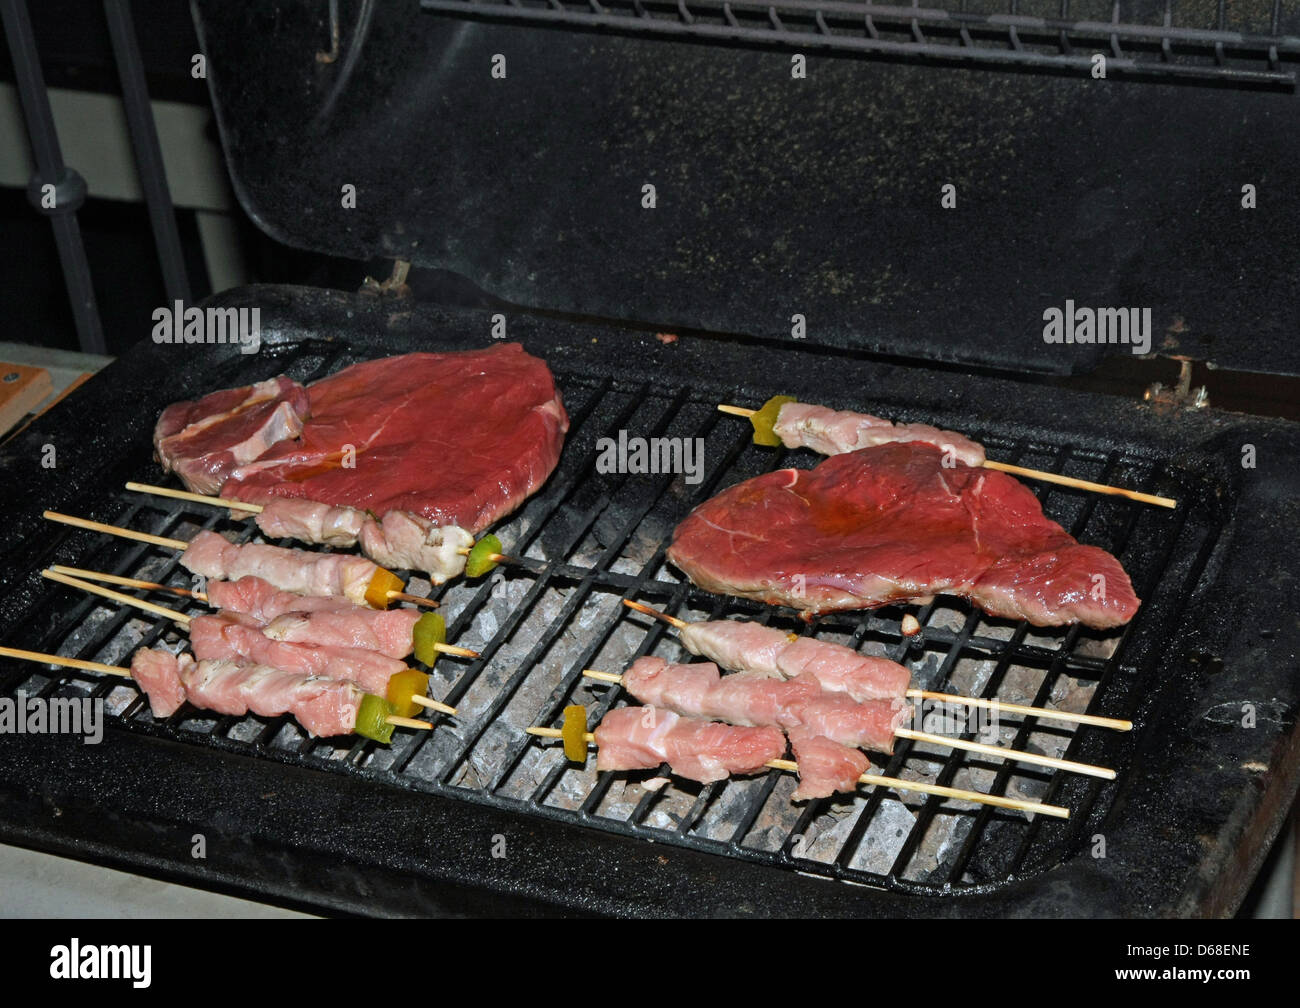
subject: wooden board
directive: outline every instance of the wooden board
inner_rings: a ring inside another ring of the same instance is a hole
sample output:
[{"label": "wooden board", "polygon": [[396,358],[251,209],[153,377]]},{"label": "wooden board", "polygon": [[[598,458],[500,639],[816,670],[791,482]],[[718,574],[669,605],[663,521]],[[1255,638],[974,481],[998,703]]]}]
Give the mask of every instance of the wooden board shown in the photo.
[{"label": "wooden board", "polygon": [[5,434],[53,393],[53,387],[49,372],[43,368],[0,362],[0,435]]}]

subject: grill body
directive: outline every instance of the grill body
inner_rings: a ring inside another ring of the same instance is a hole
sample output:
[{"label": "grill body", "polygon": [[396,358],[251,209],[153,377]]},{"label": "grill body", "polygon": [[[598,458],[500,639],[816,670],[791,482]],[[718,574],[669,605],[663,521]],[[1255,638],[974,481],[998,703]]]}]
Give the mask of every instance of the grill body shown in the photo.
[{"label": "grill body", "polygon": [[[57,736],[0,736],[0,835],[7,841],[304,906],[361,914],[525,912],[727,915],[1229,914],[1238,904],[1297,790],[1295,524],[1300,504],[1300,436],[1287,424],[1212,412],[1159,415],[1134,403],[870,360],[865,354],[688,336],[669,347],[640,332],[516,316],[510,334],[551,364],[574,422],[557,473],[504,527],[503,539],[527,564],[486,582],[449,585],[441,593],[452,637],[485,652],[480,663],[438,663],[435,692],[465,713],[428,736],[401,735],[391,748],[306,739],[286,720],[216,718],[188,711],[156,724],[129,685],[2,662],[0,693],[102,696],[114,716],[101,746]],[[701,789],[677,782],[656,795],[638,789],[648,775],[594,775],[520,733],[523,724],[555,724],[564,704],[578,700],[599,712],[622,698],[580,679],[583,666],[614,670],[639,653],[676,654],[671,638],[618,604],[629,596],[692,618],[746,616],[788,623],[771,609],[696,592],[661,560],[669,533],[689,508],[722,487],[776,465],[813,465],[813,456],[754,448],[745,424],[715,413],[716,402],[757,402],[776,392],[970,432],[1003,459],[1173,495],[1183,503],[1176,513],[1040,487],[1047,513],[1084,540],[1117,551],[1145,604],[1122,634],[1032,631],[942,600],[922,610],[923,644],[905,642],[894,609],[821,620],[815,632],[903,660],[921,686],[1021,692],[1038,704],[1084,688],[1096,712],[1135,718],[1133,734],[1012,724],[1004,737],[1118,769],[1114,784],[1003,768],[900,748],[887,771],[1010,789],[1072,808],[1066,824],[865,793],[855,800],[793,807],[781,773]],[[304,289],[252,288],[222,295],[222,306],[262,308],[264,351],[244,357],[231,347],[142,345],[0,450],[4,505],[11,524],[0,576],[0,638],[13,645],[125,664],[131,648],[169,638],[170,627],[54,589],[34,572],[53,562],[178,580],[167,552],[47,525],[39,516],[45,507],[186,538],[202,525],[245,537],[252,531],[202,507],[154,503],[118,490],[127,479],[160,480],[148,443],[154,417],[167,402],[284,371],[306,380],[356,359],[418,349],[463,349],[489,342],[490,316]],[[635,436],[702,436],[706,449],[703,480],[596,473],[597,441],[622,429]],[[190,858],[193,833],[206,834],[208,858]],[[56,445],[58,468],[40,468],[44,444]],[[1245,444],[1255,445],[1257,468],[1240,465]]]}]

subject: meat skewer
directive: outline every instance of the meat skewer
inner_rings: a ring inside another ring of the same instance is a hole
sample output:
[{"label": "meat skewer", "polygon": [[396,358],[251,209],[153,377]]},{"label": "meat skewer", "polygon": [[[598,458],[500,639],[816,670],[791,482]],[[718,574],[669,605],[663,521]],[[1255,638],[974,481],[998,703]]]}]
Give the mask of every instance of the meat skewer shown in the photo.
[{"label": "meat skewer", "polygon": [[250,575],[233,582],[213,581],[205,593],[159,583],[55,564],[50,571],[84,580],[183,595],[224,611],[245,614],[275,628],[271,636],[291,641],[364,648],[396,658],[403,658],[415,651],[418,659],[431,666],[436,656],[423,653],[428,650],[473,659],[480,657],[479,652],[435,639],[425,640],[421,629],[429,622],[445,631],[445,625],[435,613],[419,614],[409,609],[375,610],[335,597],[303,596],[277,590],[263,579]]},{"label": "meat skewer", "polygon": [[360,546],[367,556],[383,567],[420,571],[428,575],[433,583],[440,584],[461,573],[466,565],[459,557],[466,556],[475,540],[468,533],[456,526],[437,526],[406,512],[390,512],[378,525],[365,511],[348,507],[326,505],[294,498],[281,498],[264,505],[128,481],[126,490],[215,506],[230,508],[234,516],[253,517],[259,529],[269,540],[286,538],[334,547]]},{"label": "meat skewer", "polygon": [[394,600],[437,605],[429,600],[399,591],[403,584],[396,576],[363,557],[295,550],[258,543],[234,544],[216,533],[202,530],[189,542],[84,519],[46,510],[42,516],[48,520],[181,551],[181,564],[188,570],[212,580],[226,579],[235,580],[248,573],[260,576],[282,590],[313,596],[344,596],[359,605],[384,608]]},{"label": "meat skewer", "polygon": [[755,426],[755,443],[771,446],[781,443],[790,448],[807,447],[822,454],[836,454],[893,441],[925,441],[952,452],[957,459],[969,466],[980,466],[1023,477],[1169,508],[1176,508],[1178,502],[1174,499],[986,459],[983,447],[959,434],[917,424],[894,424],[868,414],[859,414],[799,403],[789,397],[780,396],[772,398],[760,411],[721,403],[717,408],[722,412],[751,419]]},{"label": "meat skewer", "polygon": [[636,660],[624,676],[585,669],[583,675],[623,686],[643,704],[666,707],[684,716],[718,718],[736,724],[768,724],[783,728],[804,728],[846,746],[892,754],[894,737],[961,750],[1010,761],[1046,767],[1108,780],[1116,779],[1113,769],[906,728],[902,726],[911,710],[903,701],[854,701],[845,694],[824,692],[816,681],[806,675],[790,680],[771,680],[742,673],[723,677],[712,662],[674,665],[652,656]]},{"label": "meat skewer", "polygon": [[1009,713],[1015,715],[1129,731],[1134,727],[1130,720],[1015,704],[1010,702],[908,688],[909,672],[902,666],[884,659],[866,657],[843,645],[802,637],[793,638],[774,628],[747,621],[722,620],[690,623],[630,599],[624,599],[622,604],[676,628],[687,651],[733,670],[790,679],[804,668],[815,672],[824,689],[842,689],[856,699],[902,698],[927,700]]},{"label": "meat skewer", "polygon": [[189,630],[193,649],[200,660],[225,661],[276,668],[288,674],[304,675],[309,678],[350,682],[369,693],[384,696],[399,710],[411,703],[454,716],[454,708],[424,696],[421,687],[427,690],[427,675],[406,667],[404,662],[379,654],[351,648],[327,648],[275,640],[264,635],[259,627],[247,617],[223,613],[196,617],[48,570],[41,574],[51,580],[170,619]]},{"label": "meat skewer", "polygon": [[[757,755],[730,759],[743,765],[763,754],[761,746],[776,744],[762,729],[739,727],[696,721],[652,708],[625,707],[608,712],[595,732],[585,732],[585,708],[575,705],[566,710],[565,730],[532,726],[524,730],[533,736],[565,739],[565,752],[572,758],[571,743],[598,746],[598,769],[653,769],[666,762],[681,776],[691,776],[669,758],[690,753],[686,744],[712,740],[734,752],[748,740],[752,749],[758,749]],[[926,794],[1063,818],[1069,818],[1069,810],[1062,807],[975,791],[863,773],[857,782],[865,785]],[[774,756],[758,766],[799,774],[799,763]],[[604,767],[600,762],[600,752],[606,745],[614,747],[613,759],[607,758]],[[695,771],[700,761],[687,758],[685,770]],[[643,754],[637,763],[624,767],[620,763],[633,763],[638,751]],[[580,717],[568,717],[569,711],[581,711]],[[619,744],[625,740],[637,742],[636,746]],[[755,766],[745,768],[751,773],[759,768]]]},{"label": "meat skewer", "polygon": [[388,744],[394,726],[429,730],[435,727],[432,723],[389,713],[391,705],[381,697],[365,693],[351,682],[297,675],[270,668],[227,661],[195,661],[189,654],[174,655],[160,649],[140,649],[133,657],[129,668],[0,646],[0,656],[130,678],[144,691],[156,718],[169,717],[187,701],[200,708],[238,717],[251,712],[267,718],[290,714],[312,735],[327,737],[354,733]]},{"label": "meat skewer", "polygon": [[[233,513],[254,517],[259,529],[269,538],[291,538],[334,546],[351,546],[357,543],[357,533],[348,530],[361,528],[366,513],[349,508],[329,507],[289,498],[262,505],[137,482],[127,482],[124,487],[130,491],[231,509]],[[466,534],[441,540],[432,548],[445,563],[434,582],[438,584],[463,571],[470,577],[480,576],[500,562],[514,562],[515,558],[500,553],[501,542],[493,535],[482,536],[477,542]],[[400,555],[391,550],[381,556],[379,550],[367,549],[367,555],[392,567],[429,573],[433,562],[419,555],[413,547]],[[450,561],[451,555],[469,558],[467,564]],[[345,529],[340,532],[316,532],[317,528],[329,530]],[[287,513],[290,507],[298,510],[293,516]],[[437,605],[431,600],[422,600],[424,604]],[[304,506],[309,504],[313,510],[304,512]]]}]

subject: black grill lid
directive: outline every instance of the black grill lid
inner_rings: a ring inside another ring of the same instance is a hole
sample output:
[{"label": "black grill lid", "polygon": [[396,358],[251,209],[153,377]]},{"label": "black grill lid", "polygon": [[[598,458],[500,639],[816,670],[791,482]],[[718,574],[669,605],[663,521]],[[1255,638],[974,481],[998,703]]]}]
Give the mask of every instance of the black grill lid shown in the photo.
[{"label": "black grill lid", "polygon": [[[790,341],[795,314],[807,318],[807,342],[1018,371],[1080,372],[1129,347],[1045,344],[1043,312],[1066,306],[1152,308],[1152,349],[1243,370],[1300,373],[1300,352],[1290,337],[1300,277],[1285,260],[1300,239],[1300,196],[1286,171],[1300,153],[1295,93],[1096,80],[1089,76],[960,69],[809,54],[808,79],[793,80],[789,48],[740,48],[462,20],[401,3],[340,2],[340,50],[332,63],[316,57],[330,47],[329,5],[314,2],[238,5],[196,0],[194,7],[222,137],[240,200],[259,226],[286,244],[358,259],[393,257],[461,272],[489,292],[522,306]],[[1285,3],[1274,32],[1296,32],[1300,5]],[[1243,185],[1256,186],[1257,210],[1241,207]],[[956,209],[939,207],[946,184],[956,186]],[[490,76],[495,54],[505,56],[506,79]],[[342,207],[344,185],[356,186],[355,209]],[[646,184],[656,186],[656,208],[641,206]],[[1120,5],[1120,18],[1147,17],[1130,5]]]}]

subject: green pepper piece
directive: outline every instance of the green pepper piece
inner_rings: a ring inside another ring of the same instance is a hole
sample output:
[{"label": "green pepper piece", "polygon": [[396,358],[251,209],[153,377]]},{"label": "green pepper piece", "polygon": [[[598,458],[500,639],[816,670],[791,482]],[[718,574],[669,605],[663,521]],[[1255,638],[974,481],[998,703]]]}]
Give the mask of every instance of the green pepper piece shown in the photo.
[{"label": "green pepper piece", "polygon": [[438,653],[435,646],[446,642],[447,630],[444,617],[436,612],[426,612],[420,616],[413,628],[413,646],[416,659],[426,665],[431,666],[435,663]]},{"label": "green pepper piece", "polygon": [[359,735],[386,744],[391,741],[395,727],[386,720],[395,713],[393,707],[386,699],[367,693],[362,698],[353,731]]},{"label": "green pepper piece", "polygon": [[491,559],[492,555],[502,552],[502,544],[495,535],[489,534],[480,538],[473,546],[468,555],[465,572],[468,577],[475,578],[487,573],[497,566],[497,562]]},{"label": "green pepper piece", "polygon": [[779,395],[771,398],[757,411],[750,418],[754,431],[753,440],[755,444],[771,447],[776,447],[782,444],[780,437],[774,433],[774,429],[781,407],[787,403],[798,401],[794,397]]},{"label": "green pepper piece", "polygon": [[584,705],[571,705],[565,707],[562,729],[563,747],[566,757],[573,762],[585,762],[588,748],[585,736],[587,725],[586,710]]}]

